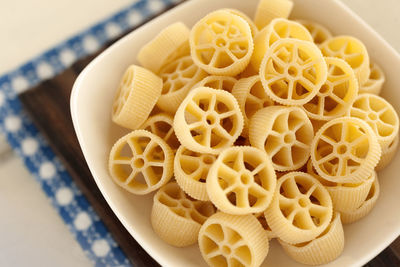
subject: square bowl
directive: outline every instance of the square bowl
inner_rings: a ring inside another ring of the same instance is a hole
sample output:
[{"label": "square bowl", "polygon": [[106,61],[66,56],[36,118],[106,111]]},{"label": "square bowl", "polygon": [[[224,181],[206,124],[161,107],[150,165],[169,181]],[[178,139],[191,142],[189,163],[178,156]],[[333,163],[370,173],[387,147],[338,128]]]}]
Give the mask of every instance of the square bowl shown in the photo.
[{"label": "square bowl", "polygon": [[[120,137],[129,131],[111,123],[111,109],[113,97],[122,74],[130,64],[137,64],[136,55],[140,48],[166,26],[180,20],[190,27],[198,20],[212,10],[227,7],[238,9],[253,17],[258,1],[254,0],[245,1],[241,0],[191,0],[180,5],[158,17],[123,38],[110,47],[90,63],[79,76],[74,85],[71,97],[71,110],[73,122],[83,153],[93,176],[101,192],[116,215],[129,232],[149,254],[163,266],[206,266],[197,245],[184,248],[175,248],[165,243],[153,232],[150,221],[153,194],[142,196],[133,195],[113,183],[108,171],[108,156],[113,143]],[[326,266],[361,266],[374,257],[394,240],[400,233],[400,209],[395,208],[400,192],[400,180],[395,172],[400,164],[400,157],[398,154],[392,164],[378,174],[381,187],[381,194],[375,208],[369,215],[360,221],[344,227],[346,244],[342,255]],[[397,111],[400,106],[400,91],[396,89],[400,84],[400,77],[397,72],[400,68],[400,56],[373,30],[347,7],[338,0],[321,1],[317,0],[294,0],[295,3],[291,18],[300,18],[314,20],[328,27],[335,35],[344,34],[352,35],[363,41],[370,53],[371,59],[382,67],[386,75],[386,81],[382,95],[392,103]],[[272,241],[267,258],[263,265],[268,266],[302,266],[286,256],[276,241]]]}]

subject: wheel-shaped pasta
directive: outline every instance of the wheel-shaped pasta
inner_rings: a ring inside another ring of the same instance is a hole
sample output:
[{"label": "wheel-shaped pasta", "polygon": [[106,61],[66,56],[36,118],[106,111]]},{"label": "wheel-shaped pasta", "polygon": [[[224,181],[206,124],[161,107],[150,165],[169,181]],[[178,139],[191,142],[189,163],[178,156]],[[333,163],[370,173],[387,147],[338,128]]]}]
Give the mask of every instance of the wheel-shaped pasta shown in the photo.
[{"label": "wheel-shaped pasta", "polygon": [[244,70],[248,64],[254,48],[253,40],[250,27],[246,21],[239,16],[225,10],[219,10],[208,14],[193,26],[190,35],[190,40],[191,54],[195,63],[201,68],[213,75],[222,75],[235,76]]},{"label": "wheel-shaped pasta", "polygon": [[395,156],[398,149],[399,141],[399,136],[398,134],[392,142],[388,147],[383,149],[382,152],[380,160],[378,164],[375,168],[376,171],[379,171],[383,169],[389,165],[392,161]]},{"label": "wheel-shaped pasta", "polygon": [[141,48],[137,56],[137,59],[142,66],[150,70],[155,73],[158,73],[161,68],[166,64],[175,59],[176,56],[178,56],[176,52],[185,47],[189,39],[190,29],[185,25],[181,22],[177,22],[170,25],[164,29],[153,39]]},{"label": "wheel-shaped pasta", "polygon": [[189,195],[194,198],[200,200],[205,201],[209,200],[206,187],[206,181],[209,170],[211,166],[216,159],[216,155],[210,154],[205,154],[196,152],[189,150],[183,146],[180,146],[175,155],[174,164],[174,172],[175,178],[180,187]]},{"label": "wheel-shaped pasta", "polygon": [[266,221],[264,212],[260,212],[255,214],[254,215],[260,223],[266,232],[268,240],[270,240],[278,237],[277,236],[273,231],[272,233],[272,231],[268,224],[268,222]]},{"label": "wheel-shaped pasta", "polygon": [[188,246],[197,242],[199,230],[201,226],[211,215],[215,213],[215,209],[211,203],[197,200],[194,200],[185,194],[179,186],[175,182],[171,182],[160,188],[158,192],[154,195],[151,216],[151,222],[153,229],[157,235],[167,243],[177,247],[181,247]]},{"label": "wheel-shaped pasta", "polygon": [[[315,177],[322,183],[329,193],[332,199],[333,206],[334,210],[342,211],[346,211],[353,210],[360,206],[364,201],[368,194],[375,178],[375,172],[369,175],[369,178],[364,181],[360,183],[336,183],[328,181],[319,176],[312,165],[311,158],[307,164],[307,172]],[[329,149],[327,146],[325,149]]]},{"label": "wheel-shaped pasta", "polygon": [[224,149],[231,146],[239,136],[243,128],[243,117],[237,102],[233,95],[223,90],[218,90],[206,87],[199,87],[192,90],[187,96],[179,107],[175,115],[174,122],[174,130],[181,144],[193,151],[203,153],[218,154]]},{"label": "wheel-shaped pasta", "polygon": [[395,110],[391,104],[383,98],[373,94],[365,93],[359,95],[355,100],[352,105],[349,111],[349,116],[359,118],[366,122],[370,125],[377,137],[378,141],[383,149],[387,147],[392,142],[397,135],[399,131],[399,118]]},{"label": "wheel-shaped pasta", "polygon": [[263,150],[248,146],[231,147],[221,152],[209,171],[206,182],[207,192],[212,203],[220,210],[226,213],[240,215],[261,212],[265,210],[271,202],[276,183],[276,176],[271,162]]},{"label": "wheel-shaped pasta", "polygon": [[304,26],[297,22],[285,19],[278,18],[273,20],[270,24],[257,34],[254,39],[254,50],[250,61],[253,68],[259,70],[262,61],[267,50],[271,47],[274,42],[283,38],[292,38],[312,42],[312,36]]},{"label": "wheel-shaped pasta", "polygon": [[290,172],[278,179],[273,199],[269,207],[265,212],[265,217],[273,232],[282,240],[291,244],[295,244],[309,241],[315,238],[319,235],[326,229],[330,222],[332,217],[332,202],[329,193],[324,187],[316,178],[309,174],[300,172]]},{"label": "wheel-shaped pasta", "polygon": [[254,114],[261,108],[274,105],[274,103],[266,93],[261,83],[259,76],[255,75],[247,78],[243,78],[238,81],[233,88],[232,93],[237,100],[242,113],[244,118],[244,125],[243,130],[241,136],[248,136],[249,125],[249,121]]},{"label": "wheel-shaped pasta", "polygon": [[254,21],[256,25],[260,30],[269,24],[273,19],[280,18],[288,18],[290,14],[293,7],[293,2],[289,0],[260,0],[257,7],[254,18]]},{"label": "wheel-shaped pasta", "polygon": [[147,69],[131,64],[125,72],[121,80],[113,102],[112,111],[112,120],[119,125],[134,130],[138,128],[146,120],[160,96],[163,84],[161,79]]},{"label": "wheel-shaped pasta", "polygon": [[157,102],[157,106],[161,109],[169,113],[174,114],[183,100],[194,85],[208,75],[207,73],[194,64],[191,56],[186,56],[177,59],[174,61],[168,64],[160,70],[159,76],[163,79],[163,85],[161,95]]},{"label": "wheel-shaped pasta", "polygon": [[221,89],[231,93],[234,86],[237,81],[237,79],[233,77],[227,76],[220,76],[212,75],[206,77],[196,84],[193,88],[200,87],[209,87],[215,89]]},{"label": "wheel-shaped pasta", "polygon": [[330,262],[339,257],[343,250],[345,241],[344,238],[344,233],[340,215],[339,213],[334,213],[332,220],[324,232],[312,241],[298,244],[289,244],[279,239],[279,241],[285,252],[289,256],[296,261],[303,264],[312,265],[321,265]]},{"label": "wheel-shaped pasta", "polygon": [[249,129],[249,137],[251,145],[265,151],[271,159],[275,170],[280,171],[288,171],[298,169],[305,165],[310,155],[310,148],[314,133],[312,125],[306,114],[301,108],[297,107],[270,106],[257,111],[250,120]]},{"label": "wheel-shaped pasta", "polygon": [[325,59],[328,69],[328,73],[326,82],[320,88],[316,96],[307,103],[303,104],[303,108],[309,117],[316,120],[329,120],[337,117],[344,116],[357,96],[358,92],[358,83],[353,70],[343,59],[328,57]]},{"label": "wheel-shaped pasta", "polygon": [[242,216],[226,214],[222,212],[218,212],[206,220],[200,229],[198,241],[201,253],[208,265],[213,267],[228,266],[238,266],[259,267],[264,260],[268,252],[269,248],[268,240],[265,235],[264,229],[253,215],[242,215]]},{"label": "wheel-shaped pasta", "polygon": [[312,163],[318,174],[326,180],[338,183],[358,183],[367,180],[380,159],[381,152],[381,148],[375,134],[369,125],[360,119],[351,117],[340,117],[332,120],[324,124],[316,134],[312,142],[311,149],[311,157]]},{"label": "wheel-shaped pasta", "polygon": [[361,85],[359,89],[360,93],[369,93],[379,95],[381,91],[383,85],[385,81],[385,75],[382,69],[378,64],[374,63],[370,63],[370,74],[368,79],[365,83]]},{"label": "wheel-shaped pasta", "polygon": [[110,153],[108,167],[112,178],[114,182],[128,191],[134,194],[142,195],[153,191],[159,188],[170,180],[173,174],[173,164],[174,156],[172,150],[163,139],[145,130],[135,130],[119,139],[113,146]]},{"label": "wheel-shaped pasta", "polygon": [[299,19],[301,20],[295,20],[304,26],[310,33],[312,37],[315,44],[319,45],[321,44],[332,37],[332,35],[330,31],[325,27],[318,23],[314,21]]},{"label": "wheel-shaped pasta", "polygon": [[380,188],[378,179],[375,173],[375,179],[366,198],[362,204],[361,206],[354,210],[348,211],[343,211],[345,212],[340,211],[341,215],[341,219],[343,224],[349,224],[357,221],[369,214],[375,205],[380,193]]},{"label": "wheel-shaped pasta", "polygon": [[176,151],[180,145],[180,144],[174,132],[173,127],[173,118],[171,115],[164,113],[159,113],[152,116],[147,119],[140,128],[148,131],[160,137],[170,146],[173,151]]},{"label": "wheel-shaped pasta", "polygon": [[321,52],[316,45],[311,42],[288,38],[284,38],[277,41],[270,47],[264,57],[260,67],[260,77],[264,88],[271,99],[283,105],[303,105],[312,99],[318,92],[321,87],[325,82],[327,78],[327,66]]},{"label": "wheel-shaped pasta", "polygon": [[227,9],[221,9],[229,12],[242,18],[247,22],[250,27],[253,38],[258,32],[258,29],[256,25],[255,24],[252,19],[242,12],[236,9],[231,9],[225,8]]},{"label": "wheel-shaped pasta", "polygon": [[326,41],[319,46],[324,56],[331,57],[337,57],[345,60],[353,69],[358,80],[359,84],[364,84],[368,79],[370,74],[369,61],[369,56],[367,50],[365,46],[361,41],[354,37],[350,36],[336,36]]}]

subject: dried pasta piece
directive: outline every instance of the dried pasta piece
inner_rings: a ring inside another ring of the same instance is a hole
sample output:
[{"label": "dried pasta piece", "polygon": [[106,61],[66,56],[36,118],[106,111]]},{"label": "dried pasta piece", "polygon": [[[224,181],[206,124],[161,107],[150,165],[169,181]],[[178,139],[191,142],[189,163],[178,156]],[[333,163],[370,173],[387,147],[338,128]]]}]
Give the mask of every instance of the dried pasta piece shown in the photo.
[{"label": "dried pasta piece", "polygon": [[264,212],[258,212],[260,213],[255,213],[254,215],[260,223],[266,232],[268,240],[270,240],[278,237],[277,236],[274,232],[273,232],[269,226],[267,221],[266,221]]},{"label": "dried pasta piece", "polygon": [[134,130],[138,128],[146,120],[160,96],[163,84],[161,79],[147,69],[135,65],[131,65],[126,70],[121,80],[113,102],[112,111],[112,120],[119,125]]},{"label": "dried pasta piece", "polygon": [[264,57],[260,67],[260,77],[264,88],[271,99],[283,105],[302,105],[310,101],[318,92],[321,87],[325,82],[327,78],[327,66],[321,52],[316,45],[311,42],[288,38],[284,38],[277,41],[270,47]]},{"label": "dried pasta piece", "polygon": [[244,125],[243,130],[241,136],[248,136],[249,126],[249,121],[254,114],[261,108],[274,105],[274,103],[266,93],[261,83],[259,76],[255,75],[247,78],[240,79],[235,85],[232,91],[232,93],[237,100],[242,113],[244,118]]},{"label": "dried pasta piece", "polygon": [[237,79],[233,77],[227,76],[220,76],[212,75],[206,77],[196,84],[193,88],[200,87],[209,87],[215,89],[221,89],[231,93],[234,86],[237,81]]},{"label": "dried pasta piece", "polygon": [[254,51],[251,58],[250,62],[253,68],[259,70],[260,66],[265,54],[270,47],[278,40],[285,38],[292,38],[312,42],[312,37],[308,30],[304,26],[297,22],[285,19],[279,18],[273,20],[270,24],[257,34],[254,39]]},{"label": "dried pasta piece", "polygon": [[369,93],[379,95],[382,89],[382,87],[385,81],[385,75],[382,69],[378,64],[374,63],[370,63],[370,74],[368,80],[360,86],[360,93]]},{"label": "dried pasta piece", "polygon": [[394,139],[397,135],[399,131],[399,119],[397,114],[395,110],[391,104],[383,98],[373,94],[365,93],[359,95],[354,101],[348,114],[353,117],[356,117],[361,119],[369,124],[377,137],[378,141],[383,149],[387,147]]},{"label": "dried pasta piece", "polygon": [[209,200],[206,187],[206,181],[209,170],[211,166],[216,160],[216,155],[210,154],[204,154],[192,151],[188,149],[181,145],[175,155],[174,164],[174,170],[175,178],[180,187],[189,195],[194,198],[200,200],[205,201]]},{"label": "dried pasta piece", "polygon": [[165,185],[154,195],[151,216],[151,222],[153,229],[157,235],[167,243],[177,247],[185,247],[196,243],[201,226],[211,215],[215,213],[215,209],[211,203],[192,199],[182,191],[182,190],[174,181]]},{"label": "dried pasta piece", "polygon": [[264,260],[269,250],[269,244],[261,225],[253,215],[244,215],[240,216],[236,215],[226,214],[222,212],[218,212],[206,220],[200,229],[198,241],[201,253],[208,265],[213,267],[230,266],[238,266],[259,267]]},{"label": "dried pasta piece", "polygon": [[250,27],[253,38],[258,32],[258,29],[256,25],[255,24],[252,19],[242,12],[236,9],[231,9],[225,8],[227,9],[222,9],[240,17],[246,21]]},{"label": "dried pasta piece", "polygon": [[314,21],[299,19],[301,20],[295,20],[298,22],[302,24],[310,33],[312,37],[315,44],[319,45],[321,44],[332,37],[332,35],[330,31],[324,26]]},{"label": "dried pasta piece", "polygon": [[326,180],[338,183],[359,183],[367,179],[379,161],[381,153],[381,148],[376,136],[370,126],[365,122],[358,118],[350,117],[340,117],[332,120],[324,124],[316,134],[311,145],[311,157],[312,163],[318,174]]},{"label": "dried pasta piece", "polygon": [[170,61],[174,59],[174,54],[176,57],[176,51],[185,47],[189,39],[190,29],[186,25],[181,22],[177,22],[170,25],[161,31],[158,35],[145,45],[141,48],[137,56],[137,59],[142,66],[150,70],[155,73],[158,73],[161,68]]},{"label": "dried pasta piece", "polygon": [[173,127],[173,118],[171,115],[164,113],[159,113],[150,117],[146,120],[140,128],[148,131],[160,137],[170,146],[173,151],[176,151],[180,145],[180,144],[174,132]]},{"label": "dried pasta piece", "polygon": [[315,120],[310,118],[310,120],[313,126],[314,132],[315,134],[326,122],[327,121]]},{"label": "dried pasta piece", "polygon": [[174,122],[174,130],[182,145],[191,150],[196,152],[203,153],[218,154],[224,149],[231,146],[239,136],[243,128],[243,117],[237,102],[235,98],[229,93],[222,90],[218,90],[207,87],[197,87],[190,92],[179,107],[175,115]]},{"label": "dried pasta piece", "polygon": [[378,164],[375,168],[376,171],[379,171],[383,169],[389,165],[392,161],[395,156],[398,149],[399,141],[399,135],[397,135],[394,140],[388,147],[383,149],[382,152],[382,154],[380,160]]},{"label": "dried pasta piece", "polygon": [[271,202],[276,183],[276,176],[271,162],[263,150],[248,146],[231,147],[221,152],[209,171],[206,182],[207,192],[212,203],[220,210],[226,213],[240,215],[261,212],[265,210]]},{"label": "dried pasta piece", "polygon": [[256,25],[260,30],[269,24],[273,19],[280,18],[288,18],[290,14],[293,7],[293,2],[290,0],[260,0],[257,7],[256,12],[254,16],[254,21]]},{"label": "dried pasta piece", "polygon": [[375,178],[370,190],[365,200],[362,204],[361,206],[354,210],[348,211],[340,211],[341,215],[341,219],[343,224],[349,224],[357,221],[369,214],[375,205],[380,193],[380,188],[378,179],[376,174],[375,173]]},{"label": "dried pasta piece", "polygon": [[174,158],[173,151],[163,139],[145,130],[135,130],[119,139],[113,146],[109,156],[109,171],[114,182],[128,191],[134,194],[141,195],[154,191],[159,188],[170,180],[173,174],[173,162]]},{"label": "dried pasta piece", "polygon": [[162,68],[159,74],[163,81],[163,85],[161,95],[157,102],[157,106],[161,109],[169,113],[174,114],[183,100],[194,85],[208,75],[207,73],[194,64],[191,56],[186,56],[177,59],[169,64]]},{"label": "dried pasta piece", "polygon": [[[312,165],[312,163],[310,159],[307,164],[307,172],[317,178],[325,187],[329,193],[332,199],[333,207],[335,210],[342,211],[354,210],[362,204],[367,196],[370,189],[375,178],[375,172],[369,175],[369,178],[364,181],[360,183],[336,183],[328,181],[319,176]],[[325,149],[329,149],[327,146]]]},{"label": "dried pasta piece", "polygon": [[290,172],[278,179],[273,199],[269,207],[265,212],[265,217],[273,232],[282,240],[290,244],[296,244],[310,241],[320,235],[328,226],[332,217],[332,202],[329,193],[324,187],[316,178],[309,174],[301,172]]},{"label": "dried pasta piece", "polygon": [[364,84],[368,79],[370,74],[369,61],[369,56],[367,50],[365,46],[361,41],[354,37],[350,36],[336,36],[326,41],[319,46],[324,56],[331,57],[337,57],[345,60],[353,69],[358,80],[359,84]]},{"label": "dried pasta piece", "polygon": [[316,96],[307,103],[303,104],[303,108],[309,117],[315,120],[328,120],[345,115],[358,94],[358,83],[353,70],[345,61],[339,58],[327,57],[325,59],[328,69],[327,79],[318,92]]},{"label": "dried pasta piece", "polygon": [[219,10],[208,14],[193,26],[190,35],[190,39],[191,54],[196,65],[213,75],[222,75],[235,76],[244,70],[248,64],[254,47],[250,26],[244,19],[239,16],[225,10]]},{"label": "dried pasta piece", "polygon": [[283,248],[286,254],[296,261],[303,264],[312,265],[320,265],[328,263],[334,260],[339,257],[343,250],[345,241],[343,227],[341,222],[340,213],[334,213],[331,223],[328,226],[323,233],[318,236],[318,237],[311,241],[298,244],[289,244],[279,239],[279,241]]},{"label": "dried pasta piece", "polygon": [[275,170],[280,171],[288,171],[298,169],[305,165],[310,155],[310,147],[314,135],[312,125],[306,114],[301,108],[297,107],[271,106],[258,110],[253,116],[250,121],[249,128],[249,137],[251,145],[265,151],[271,159]]},{"label": "dried pasta piece", "polygon": [[251,76],[257,75],[259,74],[258,70],[256,70],[252,67],[251,63],[250,65],[249,63],[245,70],[236,76],[237,79],[247,78]]}]

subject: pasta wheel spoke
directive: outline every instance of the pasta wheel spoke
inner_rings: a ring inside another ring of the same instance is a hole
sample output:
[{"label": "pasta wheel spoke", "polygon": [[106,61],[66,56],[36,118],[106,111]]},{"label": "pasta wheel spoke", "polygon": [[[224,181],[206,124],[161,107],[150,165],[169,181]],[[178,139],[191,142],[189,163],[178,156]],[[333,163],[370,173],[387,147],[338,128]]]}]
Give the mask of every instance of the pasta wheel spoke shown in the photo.
[{"label": "pasta wheel spoke", "polygon": [[225,150],[220,154],[215,162],[210,169],[207,179],[207,191],[211,201],[222,211],[233,214],[245,214],[263,211],[269,204],[272,198],[272,194],[276,180],[275,173],[272,166],[265,153],[255,148],[246,146],[240,147],[232,147]]},{"label": "pasta wheel spoke", "polygon": [[[180,106],[175,116],[173,128],[180,142],[186,147],[191,150],[202,153],[206,153],[217,154],[224,149],[232,145],[239,135],[243,128],[243,117],[237,102],[231,94],[222,90],[217,90],[207,87],[197,87],[189,93]],[[196,119],[187,120],[191,114],[195,115]],[[194,125],[189,125],[194,122],[199,122]]]},{"label": "pasta wheel spoke", "polygon": [[[378,162],[381,154],[381,149],[376,136],[370,126],[365,122],[357,118],[347,117],[343,117],[332,120],[324,124],[316,134],[311,146],[311,157],[312,163],[318,174],[323,178],[329,181],[339,183],[357,183],[365,181]],[[323,146],[321,141],[330,146]]]},{"label": "pasta wheel spoke", "polygon": [[[190,36],[190,41],[191,53],[196,64],[209,73],[215,75],[226,75],[235,76],[244,70],[250,61],[251,56],[254,48],[253,43],[252,32],[248,23],[243,19],[230,10],[224,9],[210,13],[193,26]],[[206,56],[197,47],[205,46],[211,53]],[[205,29],[211,29],[212,34],[205,34]],[[213,51],[208,47],[214,47]]]},{"label": "pasta wheel spoke", "polygon": [[136,175],[140,172],[136,170],[132,170],[132,171],[129,175],[124,183],[126,185],[130,184],[131,182],[136,176]]}]

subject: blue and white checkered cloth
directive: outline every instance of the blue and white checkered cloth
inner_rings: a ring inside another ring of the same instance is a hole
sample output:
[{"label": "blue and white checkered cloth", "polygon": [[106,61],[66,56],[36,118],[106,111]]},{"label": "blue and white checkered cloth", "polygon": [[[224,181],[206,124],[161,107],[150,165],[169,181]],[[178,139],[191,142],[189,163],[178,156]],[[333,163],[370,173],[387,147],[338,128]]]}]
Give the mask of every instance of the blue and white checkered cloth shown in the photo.
[{"label": "blue and white checkered cloth", "polygon": [[148,18],[183,0],[139,0],[138,2],[102,22],[57,46],[18,68],[0,77],[0,131],[4,132],[8,141],[21,158],[28,169],[40,184],[42,188],[88,257],[93,261],[96,266],[130,266],[130,262],[114,240],[85,197],[77,187],[61,163],[50,148],[43,137],[38,131],[22,107],[17,95],[22,92],[59,73],[68,67],[78,59],[97,51],[104,43],[116,37],[123,32],[138,25]]}]

